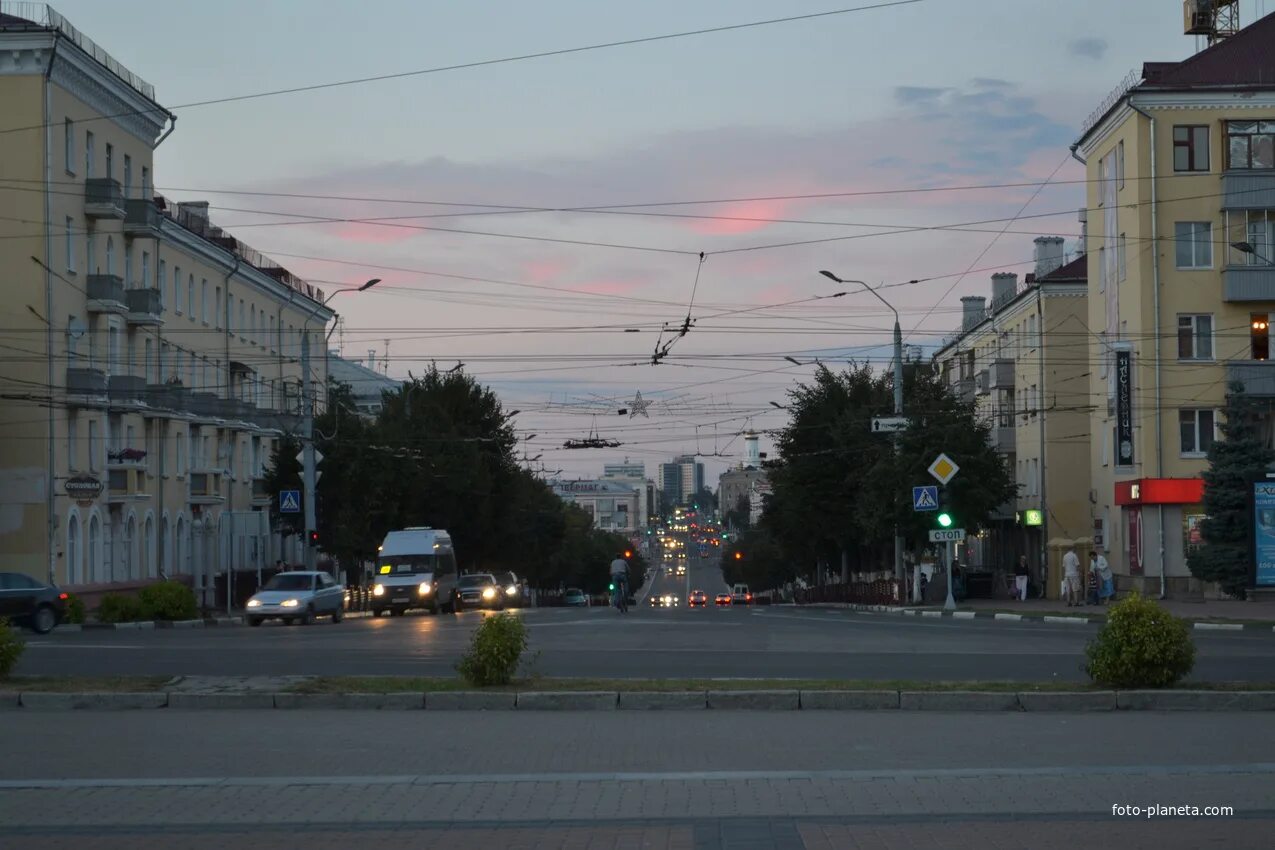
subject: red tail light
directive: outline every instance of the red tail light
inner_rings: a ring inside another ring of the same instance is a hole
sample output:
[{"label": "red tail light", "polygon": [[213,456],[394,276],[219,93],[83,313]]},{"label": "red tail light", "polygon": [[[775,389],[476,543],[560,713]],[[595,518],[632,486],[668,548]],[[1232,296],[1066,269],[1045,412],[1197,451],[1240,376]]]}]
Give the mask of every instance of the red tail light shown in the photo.
[{"label": "red tail light", "polygon": [[69,598],[69,594],[65,592],[61,592],[58,598],[63,601],[68,600]]},{"label": "red tail light", "polygon": [[752,598],[752,594],[750,593],[746,595],[746,599],[747,601],[751,601]]}]

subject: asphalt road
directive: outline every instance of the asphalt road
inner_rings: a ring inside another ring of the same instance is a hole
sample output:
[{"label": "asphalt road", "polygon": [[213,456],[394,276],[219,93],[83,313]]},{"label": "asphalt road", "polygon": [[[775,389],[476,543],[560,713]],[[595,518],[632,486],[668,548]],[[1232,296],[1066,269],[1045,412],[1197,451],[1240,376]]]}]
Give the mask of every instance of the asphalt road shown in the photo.
[{"label": "asphalt road", "polygon": [[[654,678],[687,677],[750,677],[963,680],[1084,681],[1080,667],[1084,645],[1099,627],[976,620],[962,621],[894,617],[837,610],[766,606],[724,609],[655,609],[641,603],[626,615],[610,608],[524,610],[537,672],[551,676]],[[28,648],[16,671],[21,674],[74,675],[144,674],[169,675],[451,675],[483,613],[467,612],[457,615],[345,620],[341,625],[237,627],[178,630],[89,631],[28,637]],[[1259,632],[1195,633],[1198,658],[1193,679],[1218,681],[1275,681],[1275,634]],[[675,593],[685,602],[687,586],[712,593],[723,584],[715,565],[692,563],[687,579],[658,575],[650,583],[651,593]]]},{"label": "asphalt road", "polygon": [[[1201,716],[1192,714],[975,714],[716,712],[496,712],[423,715],[418,712],[159,712],[8,712],[0,729],[0,844],[34,850],[71,847],[99,850],[344,848],[371,843],[380,848],[722,848],[1030,848],[1045,850],[1120,846],[1122,850],[1268,846],[1275,815],[1269,793],[1275,774],[1268,750],[1252,744],[1275,737],[1275,717],[1261,713],[1209,715],[1214,734],[1201,734]],[[1231,806],[1225,817],[1114,814],[1113,806]]]}]

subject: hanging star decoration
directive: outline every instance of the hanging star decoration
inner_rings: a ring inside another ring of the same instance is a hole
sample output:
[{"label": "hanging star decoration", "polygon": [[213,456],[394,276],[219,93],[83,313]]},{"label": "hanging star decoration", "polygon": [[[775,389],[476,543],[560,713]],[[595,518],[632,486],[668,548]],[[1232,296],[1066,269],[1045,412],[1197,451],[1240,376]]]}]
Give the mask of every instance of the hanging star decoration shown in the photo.
[{"label": "hanging star decoration", "polygon": [[629,404],[629,419],[635,418],[639,414],[649,419],[647,409],[652,402],[643,399],[640,391],[637,391],[634,398]]}]

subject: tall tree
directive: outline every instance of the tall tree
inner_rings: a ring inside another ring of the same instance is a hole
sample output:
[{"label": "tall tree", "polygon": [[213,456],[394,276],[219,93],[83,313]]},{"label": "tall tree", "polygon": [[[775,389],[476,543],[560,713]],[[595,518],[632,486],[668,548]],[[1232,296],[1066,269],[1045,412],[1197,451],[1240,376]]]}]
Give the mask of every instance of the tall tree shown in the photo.
[{"label": "tall tree", "polygon": [[1204,508],[1206,517],[1200,525],[1204,543],[1189,559],[1188,567],[1193,575],[1203,580],[1216,582],[1228,593],[1243,598],[1250,581],[1251,568],[1249,543],[1252,533],[1252,518],[1248,495],[1253,480],[1262,476],[1275,459],[1275,455],[1260,437],[1256,422],[1259,411],[1258,403],[1245,393],[1243,384],[1231,383],[1228,388],[1221,427],[1222,439],[1213,442],[1208,453],[1209,468],[1204,472]]}]

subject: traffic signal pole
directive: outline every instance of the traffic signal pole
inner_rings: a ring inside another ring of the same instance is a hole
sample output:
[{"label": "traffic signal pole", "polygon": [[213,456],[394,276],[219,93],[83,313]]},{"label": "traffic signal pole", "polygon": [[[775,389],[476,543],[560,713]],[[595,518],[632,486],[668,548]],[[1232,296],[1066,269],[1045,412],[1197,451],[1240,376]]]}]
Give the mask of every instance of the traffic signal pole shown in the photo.
[{"label": "traffic signal pole", "polygon": [[[896,310],[893,332],[895,370],[893,385],[894,405],[895,417],[903,415],[903,369],[901,328]],[[903,602],[905,581],[904,566],[904,541],[896,519],[895,528],[895,576],[899,592],[899,601]],[[898,431],[894,433],[894,452],[897,459],[900,449]]]},{"label": "traffic signal pole", "polygon": [[312,532],[316,530],[316,463],[313,437],[314,395],[312,391],[311,372],[310,334],[307,327],[303,332],[301,343],[302,399],[303,422],[302,427],[303,453],[303,500],[305,528],[305,537],[303,549],[305,569],[313,571],[316,567],[316,548],[310,539]]}]

